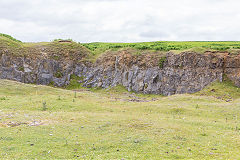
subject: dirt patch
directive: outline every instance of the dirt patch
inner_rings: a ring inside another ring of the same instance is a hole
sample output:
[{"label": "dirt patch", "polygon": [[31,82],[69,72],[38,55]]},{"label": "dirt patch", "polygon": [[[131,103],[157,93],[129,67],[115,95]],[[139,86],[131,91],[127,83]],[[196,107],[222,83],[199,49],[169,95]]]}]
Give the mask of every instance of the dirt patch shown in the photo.
[{"label": "dirt patch", "polygon": [[140,67],[140,68],[155,67],[159,65],[159,59],[164,55],[157,52],[142,52],[138,54],[133,54],[138,51],[131,49],[125,49],[127,50],[115,51],[109,51],[104,54],[100,57],[98,58],[95,64],[97,66],[102,65],[106,67],[106,68],[111,67],[115,68],[115,65],[119,65],[116,67],[120,68],[124,66],[130,67],[134,65],[136,65]]},{"label": "dirt patch", "polygon": [[111,97],[112,101],[118,101],[133,102],[151,102],[159,100],[157,98],[153,98],[149,99],[150,98],[144,98],[138,97],[134,95],[129,95],[125,98],[113,97],[114,96]]},{"label": "dirt patch", "polygon": [[30,126],[34,126],[49,125],[51,124],[54,123],[46,120],[37,120],[35,121],[21,122],[17,122],[11,121],[0,123],[0,128],[11,127],[15,127],[23,125]]}]

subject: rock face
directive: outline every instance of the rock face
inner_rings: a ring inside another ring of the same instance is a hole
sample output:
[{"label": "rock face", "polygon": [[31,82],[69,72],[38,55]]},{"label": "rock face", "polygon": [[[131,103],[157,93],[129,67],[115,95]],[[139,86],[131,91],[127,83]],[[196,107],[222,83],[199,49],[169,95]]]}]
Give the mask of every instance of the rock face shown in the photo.
[{"label": "rock face", "polygon": [[200,54],[192,52],[184,52],[180,54],[167,53],[164,57],[157,54],[152,54],[134,55],[127,52],[129,51],[120,51],[113,54],[109,54],[107,53],[98,59],[95,63],[75,62],[70,60],[62,61],[44,58],[39,58],[19,57],[9,56],[2,54],[0,58],[0,78],[13,80],[25,83],[31,83],[47,85],[51,83],[57,86],[64,86],[69,84],[71,75],[74,74],[83,79],[78,83],[82,83],[84,87],[99,87],[106,88],[118,85],[122,85],[131,91],[148,94],[158,94],[169,95],[187,93],[193,93],[201,90],[208,85],[217,80],[221,81],[224,74],[228,76],[239,88],[240,86],[240,56],[231,56],[226,53],[210,53]]}]

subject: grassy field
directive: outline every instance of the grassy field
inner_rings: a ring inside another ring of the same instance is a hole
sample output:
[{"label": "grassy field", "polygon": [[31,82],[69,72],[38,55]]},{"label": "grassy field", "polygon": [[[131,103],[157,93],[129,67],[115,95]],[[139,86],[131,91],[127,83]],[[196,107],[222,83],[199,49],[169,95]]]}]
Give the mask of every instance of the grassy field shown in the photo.
[{"label": "grassy field", "polygon": [[203,52],[207,50],[218,51],[226,51],[233,52],[240,49],[240,42],[236,41],[158,41],[156,42],[150,42],[130,43],[102,43],[98,42],[92,43],[82,43],[83,47],[84,46],[93,52],[93,54],[98,54],[110,49],[113,50],[117,50],[125,48],[133,48],[137,50],[163,51],[165,52],[169,51],[173,51],[178,52],[191,50],[199,52]]},{"label": "grassy field", "polygon": [[30,159],[34,158],[39,159],[137,159],[239,159],[240,141],[240,92],[237,88],[226,82],[222,83],[217,82],[198,93],[194,94],[177,95],[166,97],[158,95],[143,95],[126,92],[121,86],[108,90],[94,90],[80,89],[76,91],[66,90],[44,86],[31,85],[0,79],[0,156],[3,159]]}]

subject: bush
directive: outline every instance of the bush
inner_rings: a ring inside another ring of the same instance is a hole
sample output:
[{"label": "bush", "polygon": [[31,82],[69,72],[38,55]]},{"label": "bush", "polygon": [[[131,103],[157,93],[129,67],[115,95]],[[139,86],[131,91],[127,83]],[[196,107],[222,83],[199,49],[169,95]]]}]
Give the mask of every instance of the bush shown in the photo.
[{"label": "bush", "polygon": [[73,42],[73,40],[71,39],[54,39],[53,42],[66,41]]},{"label": "bush", "polygon": [[222,51],[230,49],[230,47],[218,46],[217,47],[213,46],[212,48],[211,46],[211,49],[218,50]]},{"label": "bush", "polygon": [[45,100],[42,104],[42,111],[46,111],[47,110],[47,106]]}]

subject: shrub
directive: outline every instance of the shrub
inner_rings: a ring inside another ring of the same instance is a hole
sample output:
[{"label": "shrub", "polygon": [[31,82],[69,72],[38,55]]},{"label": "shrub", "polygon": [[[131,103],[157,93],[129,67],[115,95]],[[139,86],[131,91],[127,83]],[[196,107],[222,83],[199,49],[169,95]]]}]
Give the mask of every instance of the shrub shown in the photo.
[{"label": "shrub", "polygon": [[53,42],[66,41],[73,42],[73,40],[71,39],[54,39]]},{"label": "shrub", "polygon": [[6,100],[6,98],[4,97],[0,97],[0,100]]},{"label": "shrub", "polygon": [[45,100],[42,104],[42,110],[45,111],[47,110],[47,106]]}]

